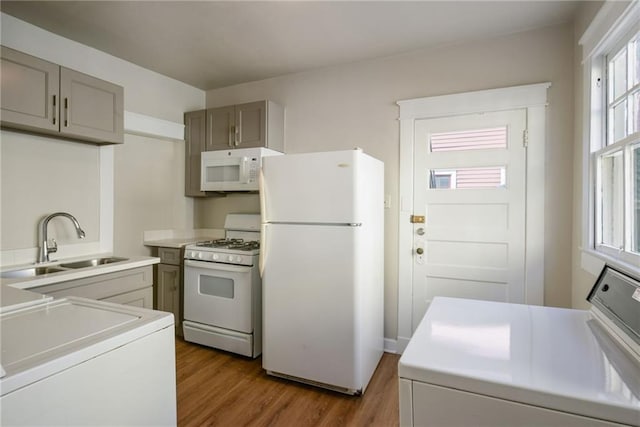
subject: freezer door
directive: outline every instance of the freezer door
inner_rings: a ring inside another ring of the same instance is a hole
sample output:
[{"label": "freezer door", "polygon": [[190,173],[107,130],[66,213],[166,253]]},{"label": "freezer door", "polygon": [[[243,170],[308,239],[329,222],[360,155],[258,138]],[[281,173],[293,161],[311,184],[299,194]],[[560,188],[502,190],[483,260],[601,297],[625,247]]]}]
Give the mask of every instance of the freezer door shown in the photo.
[{"label": "freezer door", "polygon": [[269,222],[287,222],[350,223],[361,222],[357,208],[357,193],[356,178],[359,172],[362,154],[359,150],[298,154],[269,157],[263,159],[263,179],[262,188],[264,200],[263,220]]},{"label": "freezer door", "polygon": [[265,370],[347,389],[358,389],[362,387],[358,366],[358,314],[359,306],[356,287],[359,273],[355,250],[361,233],[360,227],[320,226],[268,224],[265,228],[266,255],[263,276],[263,366]]}]

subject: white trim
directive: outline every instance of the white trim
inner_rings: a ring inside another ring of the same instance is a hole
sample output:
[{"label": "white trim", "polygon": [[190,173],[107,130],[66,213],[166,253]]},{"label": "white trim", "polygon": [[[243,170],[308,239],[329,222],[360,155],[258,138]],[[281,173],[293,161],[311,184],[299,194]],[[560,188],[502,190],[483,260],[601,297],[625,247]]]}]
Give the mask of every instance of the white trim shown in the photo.
[{"label": "white trim", "polygon": [[591,23],[578,42],[583,48],[583,64],[595,56],[601,54],[604,50],[608,50],[611,45],[617,43],[620,37],[624,35],[631,25],[640,21],[640,0],[635,0],[630,3],[619,1],[607,1],[598,12]]},{"label": "white trim", "polygon": [[525,108],[536,106],[545,106],[547,102],[546,95],[546,90],[552,83],[543,83],[462,93],[398,101],[397,103],[400,107],[400,120],[434,118],[476,113],[488,111],[501,111]]},{"label": "white trim", "polygon": [[412,226],[408,220],[413,211],[413,171],[414,167],[413,154],[415,120],[477,113],[491,111],[501,111],[517,109],[527,109],[529,140],[527,160],[527,182],[535,182],[541,185],[527,186],[527,209],[526,267],[525,276],[526,284],[525,303],[543,305],[544,285],[544,197],[547,89],[552,85],[548,82],[536,84],[398,101],[400,126],[399,202],[398,213],[399,220],[398,235],[398,325],[397,352],[403,352],[412,334],[412,257],[407,255],[412,252]]},{"label": "white trim", "polygon": [[109,145],[107,146],[101,146],[99,154],[100,170],[100,236],[99,241],[101,253],[112,253],[114,244],[114,150],[114,146]]},{"label": "white trim", "polygon": [[172,122],[141,114],[128,111],[124,111],[124,129],[125,133],[175,141],[184,141],[184,124]]},{"label": "white trim", "polygon": [[392,339],[384,338],[384,352],[389,353],[396,354],[397,352],[397,341]]}]

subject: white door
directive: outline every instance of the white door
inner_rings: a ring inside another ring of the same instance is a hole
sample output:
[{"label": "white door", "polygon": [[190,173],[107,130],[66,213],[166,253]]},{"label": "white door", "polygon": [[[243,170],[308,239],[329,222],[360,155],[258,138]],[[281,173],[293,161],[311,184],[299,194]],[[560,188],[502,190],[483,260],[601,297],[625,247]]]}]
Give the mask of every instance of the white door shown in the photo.
[{"label": "white door", "polygon": [[526,110],[505,111],[432,119],[416,120],[414,146],[414,215],[425,217],[424,223],[413,223],[413,301],[412,330],[420,322],[431,300],[436,296],[444,296],[524,303],[525,263],[525,250],[526,150],[525,144]]}]

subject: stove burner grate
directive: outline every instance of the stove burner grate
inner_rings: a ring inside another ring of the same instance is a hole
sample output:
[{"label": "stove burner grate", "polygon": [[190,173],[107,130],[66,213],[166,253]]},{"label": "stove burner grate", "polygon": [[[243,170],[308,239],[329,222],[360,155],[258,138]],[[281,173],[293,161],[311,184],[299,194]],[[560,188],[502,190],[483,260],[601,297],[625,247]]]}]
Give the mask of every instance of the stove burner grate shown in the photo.
[{"label": "stove burner grate", "polygon": [[196,242],[196,247],[221,248],[242,250],[246,251],[258,249],[260,248],[260,241],[244,241],[244,239],[238,238],[234,238],[230,239],[220,239],[204,241]]}]

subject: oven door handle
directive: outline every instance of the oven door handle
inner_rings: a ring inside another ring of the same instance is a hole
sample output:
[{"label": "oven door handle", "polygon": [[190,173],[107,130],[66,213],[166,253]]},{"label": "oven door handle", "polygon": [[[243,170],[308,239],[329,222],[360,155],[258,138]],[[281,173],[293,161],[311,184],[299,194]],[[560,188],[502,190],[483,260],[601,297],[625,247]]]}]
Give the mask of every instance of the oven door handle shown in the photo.
[{"label": "oven door handle", "polygon": [[198,261],[186,259],[185,258],[184,263],[185,267],[194,267],[212,270],[217,270],[222,271],[242,273],[246,273],[251,271],[252,267],[244,266],[233,265],[221,263]]}]

